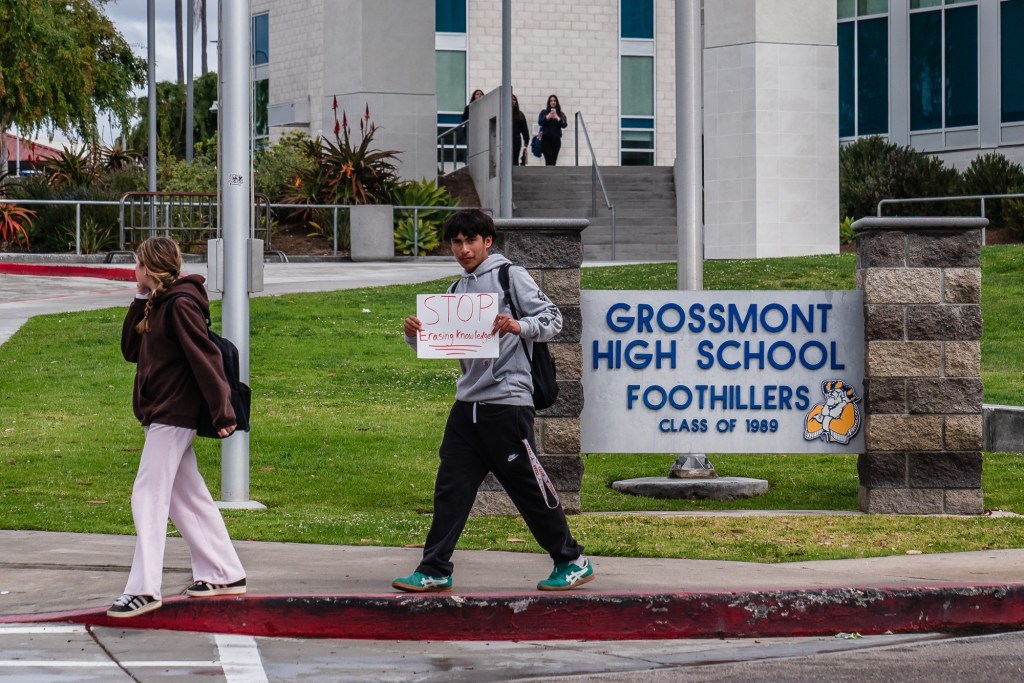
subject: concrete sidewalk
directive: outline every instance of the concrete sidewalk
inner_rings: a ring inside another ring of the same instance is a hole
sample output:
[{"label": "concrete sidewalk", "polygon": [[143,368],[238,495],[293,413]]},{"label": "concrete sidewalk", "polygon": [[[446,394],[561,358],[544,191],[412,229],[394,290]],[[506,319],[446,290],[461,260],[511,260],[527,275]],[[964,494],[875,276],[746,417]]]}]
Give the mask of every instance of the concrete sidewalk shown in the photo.
[{"label": "concrete sidewalk", "polygon": [[550,561],[544,554],[462,550],[456,553],[455,590],[452,594],[410,595],[393,591],[389,580],[413,570],[422,551],[415,548],[349,547],[237,541],[236,545],[249,574],[247,596],[197,599],[178,596],[191,579],[187,550],[180,538],[169,538],[165,565],[164,608],[127,621],[106,618],[105,609],[123,590],[133,551],[135,537],[26,531],[0,531],[0,623],[67,621],[99,625],[300,637],[462,640],[624,639],[694,637],[753,637],[930,631],[1004,630],[1024,627],[1024,549],[779,564],[667,559],[592,557],[599,578],[574,592],[549,594],[535,591],[535,583],[550,571]]}]

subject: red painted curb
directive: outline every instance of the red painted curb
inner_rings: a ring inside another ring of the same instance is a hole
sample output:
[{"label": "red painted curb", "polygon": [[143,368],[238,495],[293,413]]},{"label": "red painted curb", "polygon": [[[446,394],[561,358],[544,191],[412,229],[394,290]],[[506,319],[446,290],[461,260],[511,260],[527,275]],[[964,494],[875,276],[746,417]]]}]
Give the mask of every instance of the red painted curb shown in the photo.
[{"label": "red painted curb", "polygon": [[134,270],[122,268],[91,267],[70,265],[34,264],[0,263],[0,273],[23,275],[30,275],[52,277],[87,277],[123,281],[135,281]]},{"label": "red painted curb", "polygon": [[862,634],[1004,630],[1024,628],[1024,585],[941,585],[905,588],[845,588],[645,594],[592,593],[508,595],[248,596],[202,599],[170,598],[162,608],[133,619],[108,618],[103,609],[38,615],[9,615],[0,617],[0,623],[72,622],[103,626],[243,634],[255,636],[403,640],[536,640],[577,639],[604,640],[810,636],[830,636],[842,631]]}]

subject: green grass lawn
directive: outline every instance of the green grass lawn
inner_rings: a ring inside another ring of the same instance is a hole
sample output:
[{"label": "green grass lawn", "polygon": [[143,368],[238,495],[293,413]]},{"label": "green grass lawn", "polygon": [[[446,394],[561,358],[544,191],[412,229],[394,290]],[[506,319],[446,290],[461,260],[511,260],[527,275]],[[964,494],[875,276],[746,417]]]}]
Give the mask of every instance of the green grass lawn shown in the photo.
[{"label": "green grass lawn", "polygon": [[[442,289],[448,281],[433,284],[255,298],[251,302],[251,354],[254,424],[251,436],[251,497],[267,505],[267,511],[226,512],[235,539],[400,546],[421,543],[428,526],[437,447],[458,372],[454,361],[418,361],[400,338],[401,320],[415,308],[415,293]],[[35,317],[0,349],[0,528],[132,534],[130,492],[143,436],[129,406],[134,367],[120,359],[118,340],[123,309]],[[765,478],[772,488],[761,498],[733,502],[667,501],[620,495],[608,487],[615,479],[666,474],[674,457],[663,455],[586,455],[581,515],[571,518],[573,529],[592,554],[782,561],[1024,546],[1024,519],[891,516],[730,518],[672,518],[589,513],[648,510],[745,509],[857,509],[856,455],[712,455],[720,474]],[[1024,245],[1009,245],[983,249],[983,376],[986,402],[1023,405],[1021,314],[1024,307]],[[707,289],[852,289],[853,255],[707,262],[704,283]],[[985,454],[985,506],[1024,514],[1024,466],[1018,454]],[[673,263],[583,270],[583,288],[670,289],[676,285]],[[538,551],[523,524],[515,516],[472,519],[459,547]],[[215,496],[219,489],[219,444],[203,438],[196,443],[202,469]]]}]

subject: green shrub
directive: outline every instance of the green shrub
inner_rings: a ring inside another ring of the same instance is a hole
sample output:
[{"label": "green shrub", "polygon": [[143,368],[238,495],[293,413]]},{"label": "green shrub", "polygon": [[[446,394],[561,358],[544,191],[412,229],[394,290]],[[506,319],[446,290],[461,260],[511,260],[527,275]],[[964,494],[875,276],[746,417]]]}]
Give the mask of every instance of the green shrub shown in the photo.
[{"label": "green shrub", "polygon": [[[1000,153],[992,152],[975,158],[962,175],[962,189],[964,194],[978,195],[995,194],[1008,194],[1024,192],[1024,167],[1010,161]],[[992,227],[1008,227],[1019,233],[1024,228],[1024,217],[1017,207],[1010,205],[1011,200],[986,200],[986,208],[985,215],[989,220]]]},{"label": "green shrub", "polygon": [[294,132],[283,136],[279,142],[264,150],[258,151],[254,158],[254,186],[257,193],[265,194],[273,204],[283,200],[289,188],[294,186],[301,170],[309,171],[310,160],[304,149],[304,142],[309,140],[303,132]]},{"label": "green shrub", "polygon": [[[875,215],[878,202],[883,199],[950,196],[960,194],[960,176],[955,168],[945,167],[942,161],[934,156],[918,152],[909,147],[902,147],[876,136],[860,139],[840,149],[840,217],[851,216],[856,218]],[[893,205],[884,210],[885,215],[968,215],[973,211],[969,202],[931,202]]]},{"label": "green shrub", "polygon": [[[112,250],[118,248],[119,244],[118,224],[100,223],[92,218],[84,218],[81,223],[80,245],[82,254],[93,254]],[[58,226],[58,239],[63,251],[75,252],[76,228],[75,221]]]},{"label": "green shrub", "polygon": [[[402,254],[416,254],[420,255],[436,250],[441,242],[441,229],[449,211],[422,209],[418,211],[411,209],[396,209],[394,238],[396,251]],[[424,178],[419,181],[408,181],[399,185],[393,196],[394,206],[421,207],[450,207],[458,205],[458,200],[454,198],[443,188],[439,187],[435,181]],[[415,222],[417,217],[419,222],[418,235],[418,245]]]},{"label": "green shrub", "polygon": [[158,169],[158,189],[163,192],[184,192],[217,193],[217,170],[216,163],[203,157],[195,157],[191,164],[182,159],[168,156],[161,159]]},{"label": "green shrub", "polygon": [[854,219],[847,215],[841,222],[839,231],[840,239],[840,244],[849,244],[855,241],[855,235],[852,226]]}]

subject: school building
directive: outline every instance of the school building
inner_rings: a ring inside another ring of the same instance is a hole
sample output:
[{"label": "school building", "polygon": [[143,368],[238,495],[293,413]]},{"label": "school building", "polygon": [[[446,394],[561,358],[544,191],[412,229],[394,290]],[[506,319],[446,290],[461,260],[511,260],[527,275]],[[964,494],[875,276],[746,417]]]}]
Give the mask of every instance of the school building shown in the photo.
[{"label": "school building", "polygon": [[[792,253],[781,245],[794,239],[801,254],[835,251],[839,242],[821,226],[838,223],[838,146],[843,142],[874,134],[934,154],[962,168],[981,151],[997,150],[1019,163],[1024,156],[1024,0],[712,0],[703,7],[705,208],[708,257]],[[436,175],[436,134],[457,123],[473,89],[492,90],[501,83],[501,1],[495,0],[251,0],[256,134],[272,141],[290,129],[330,135],[334,125],[334,97],[354,125],[368,104],[381,148],[402,150],[402,176],[416,178]],[[558,164],[572,165],[575,157],[573,113],[582,113],[600,166],[672,166],[675,159],[675,0],[512,0],[512,85],[523,110],[532,124],[549,94],[557,94],[570,121]],[[580,164],[590,164],[589,153],[580,152]]]}]

